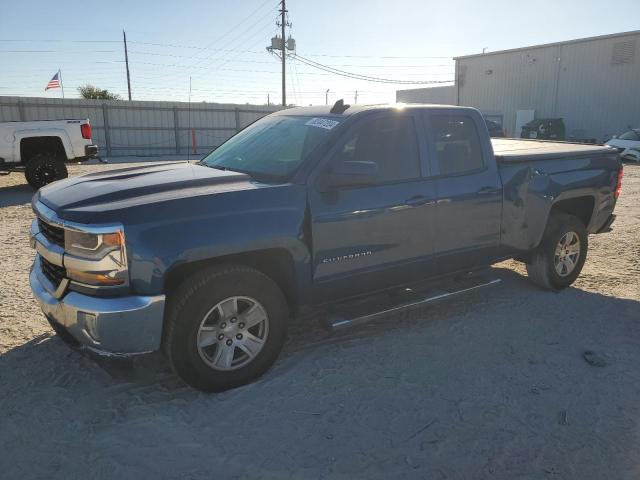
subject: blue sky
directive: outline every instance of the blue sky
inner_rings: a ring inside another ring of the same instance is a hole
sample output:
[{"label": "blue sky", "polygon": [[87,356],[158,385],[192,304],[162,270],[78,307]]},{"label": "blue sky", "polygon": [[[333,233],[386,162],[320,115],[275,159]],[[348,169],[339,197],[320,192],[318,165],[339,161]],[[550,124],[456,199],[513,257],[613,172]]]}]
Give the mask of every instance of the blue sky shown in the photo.
[{"label": "blue sky", "polygon": [[[280,102],[280,64],[265,49],[275,32],[278,0],[245,0],[121,1],[95,2],[26,0],[5,2],[0,19],[0,95],[60,97],[60,90],[43,91],[52,75],[61,67],[66,97],[77,97],[77,86],[88,82],[126,97],[126,81],[121,29],[126,29],[129,45],[133,98],[141,100],[187,100],[192,76],[192,101],[255,103]],[[386,1],[342,0],[288,0],[287,5],[298,55],[339,69],[381,78],[434,82],[453,81],[453,56],[480,53],[485,46],[490,51],[639,29],[638,0],[583,1],[527,2],[520,0],[449,1],[405,0]],[[292,60],[287,70],[288,102],[303,105],[324,103],[327,88],[332,102],[341,97],[352,103],[357,89],[359,103],[395,101],[395,89],[423,86],[376,83],[336,76]]]}]

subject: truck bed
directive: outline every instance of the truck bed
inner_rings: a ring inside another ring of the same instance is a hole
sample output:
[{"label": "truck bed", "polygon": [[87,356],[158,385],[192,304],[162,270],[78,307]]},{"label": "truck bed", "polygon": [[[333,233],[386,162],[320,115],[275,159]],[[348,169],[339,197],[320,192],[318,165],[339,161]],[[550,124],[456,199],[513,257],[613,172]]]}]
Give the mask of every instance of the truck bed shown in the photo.
[{"label": "truck bed", "polygon": [[569,157],[573,158],[587,156],[617,153],[615,150],[607,146],[565,142],[557,142],[540,140],[520,139],[492,138],[491,140],[495,156],[498,161],[508,163],[514,163],[524,161],[565,158]]}]

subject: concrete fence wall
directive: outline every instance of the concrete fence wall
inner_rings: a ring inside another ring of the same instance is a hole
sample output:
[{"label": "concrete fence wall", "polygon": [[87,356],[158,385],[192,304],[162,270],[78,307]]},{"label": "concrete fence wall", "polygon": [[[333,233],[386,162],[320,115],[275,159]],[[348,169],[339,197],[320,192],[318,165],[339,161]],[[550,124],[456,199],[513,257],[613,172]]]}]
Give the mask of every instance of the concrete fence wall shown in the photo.
[{"label": "concrete fence wall", "polygon": [[282,109],[278,106],[168,102],[132,101],[111,101],[76,99],[54,99],[31,97],[16,97],[0,96],[0,122],[89,118],[93,128],[93,141],[99,146],[101,156],[122,156],[133,155],[146,156],[193,153],[193,138],[195,138],[196,154],[206,153],[249,124],[267,114]]}]

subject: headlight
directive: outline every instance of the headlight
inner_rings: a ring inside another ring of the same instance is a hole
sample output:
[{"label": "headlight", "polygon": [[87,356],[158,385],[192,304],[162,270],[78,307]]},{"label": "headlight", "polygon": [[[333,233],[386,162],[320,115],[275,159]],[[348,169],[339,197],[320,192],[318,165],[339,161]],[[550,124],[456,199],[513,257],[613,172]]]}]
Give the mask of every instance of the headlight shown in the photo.
[{"label": "headlight", "polygon": [[65,229],[65,253],[64,262],[67,272],[67,276],[72,280],[85,284],[97,286],[113,286],[126,284],[128,279],[124,234],[121,230],[107,233],[96,233],[84,232],[76,230]]},{"label": "headlight", "polygon": [[84,258],[96,259],[101,259],[110,252],[120,250],[124,244],[122,232],[106,233],[94,234],[71,230],[65,230],[65,251],[71,254]]}]

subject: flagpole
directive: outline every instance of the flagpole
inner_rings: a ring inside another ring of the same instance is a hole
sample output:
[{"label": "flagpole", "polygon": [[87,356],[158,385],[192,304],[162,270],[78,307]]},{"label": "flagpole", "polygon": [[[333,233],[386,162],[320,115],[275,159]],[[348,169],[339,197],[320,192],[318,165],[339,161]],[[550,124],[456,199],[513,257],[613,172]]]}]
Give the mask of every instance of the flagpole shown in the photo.
[{"label": "flagpole", "polygon": [[60,68],[58,72],[60,83],[62,93],[62,97],[63,99],[65,98],[64,93],[64,89],[62,79],[61,73],[61,69]]}]

